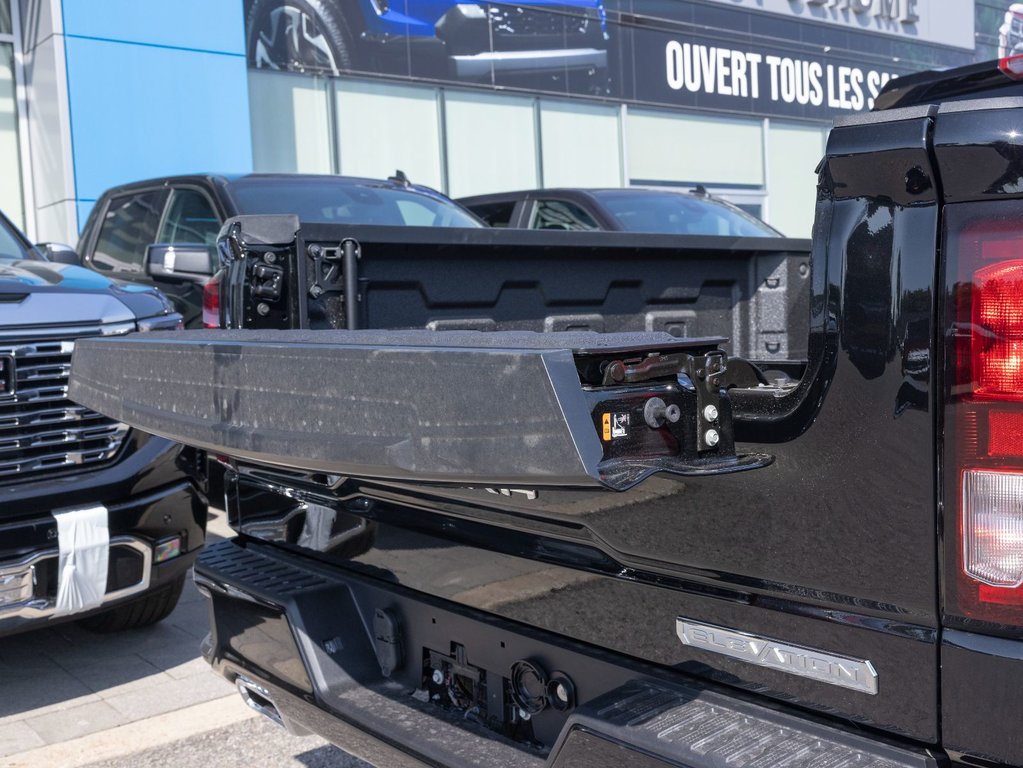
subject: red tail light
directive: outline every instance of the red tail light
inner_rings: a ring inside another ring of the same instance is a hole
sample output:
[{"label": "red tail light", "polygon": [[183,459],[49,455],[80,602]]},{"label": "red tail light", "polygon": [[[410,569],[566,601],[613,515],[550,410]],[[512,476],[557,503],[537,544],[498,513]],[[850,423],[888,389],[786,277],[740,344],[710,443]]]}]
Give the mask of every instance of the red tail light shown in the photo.
[{"label": "red tail light", "polygon": [[945,416],[945,519],[957,519],[956,526],[946,526],[948,541],[946,564],[948,598],[945,611],[1000,624],[1023,625],[1023,200],[947,206],[945,210],[948,281],[946,372],[949,382]]},{"label": "red tail light", "polygon": [[[1023,260],[1015,259],[995,263],[977,269],[973,277],[972,300],[972,374],[976,396],[1013,400],[1023,400]],[[1023,257],[1023,240],[1001,241],[998,246],[1016,245],[1018,254]]]},{"label": "red tail light", "polygon": [[1023,55],[1015,55],[999,59],[998,66],[1001,72],[1010,78],[1018,80],[1023,78]]},{"label": "red tail light", "polygon": [[220,283],[222,276],[222,272],[217,272],[211,279],[204,284],[203,289],[202,318],[204,328],[221,328],[220,307]]}]

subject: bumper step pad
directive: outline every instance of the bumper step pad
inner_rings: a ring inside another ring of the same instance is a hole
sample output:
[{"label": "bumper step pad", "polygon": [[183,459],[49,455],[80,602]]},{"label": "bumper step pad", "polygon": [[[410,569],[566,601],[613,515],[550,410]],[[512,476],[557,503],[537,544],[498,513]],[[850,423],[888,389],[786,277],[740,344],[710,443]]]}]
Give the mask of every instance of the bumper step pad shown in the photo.
[{"label": "bumper step pad", "polygon": [[700,692],[658,682],[639,680],[620,687],[580,709],[567,724],[549,762],[552,768],[591,768],[621,764],[601,761],[593,756],[638,751],[647,754],[636,765],[645,768],[680,766],[707,768],[904,768],[911,766],[930,768],[937,765],[934,758],[767,708],[704,691]]}]

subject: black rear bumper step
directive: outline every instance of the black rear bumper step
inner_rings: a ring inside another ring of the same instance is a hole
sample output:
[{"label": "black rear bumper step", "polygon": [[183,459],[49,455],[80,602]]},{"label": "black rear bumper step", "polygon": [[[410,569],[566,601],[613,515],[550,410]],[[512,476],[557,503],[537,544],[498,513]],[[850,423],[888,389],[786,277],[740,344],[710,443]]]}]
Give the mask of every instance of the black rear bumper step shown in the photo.
[{"label": "black rear bumper step", "polygon": [[[206,657],[229,680],[241,676],[264,688],[285,724],[297,731],[310,730],[380,765],[501,766],[515,768],[586,768],[627,765],[645,768],[766,768],[781,767],[860,768],[929,768],[939,763],[924,752],[753,702],[738,695],[561,638],[363,576],[317,563],[267,544],[234,538],[206,549],[195,569],[199,589],[213,600],[213,629]],[[501,679],[518,659],[529,659],[574,681],[578,705],[565,711],[544,710],[531,716],[536,741],[552,749],[518,745],[453,712],[419,700],[410,693],[420,687],[422,648],[446,652],[456,639],[463,647],[463,660]],[[381,672],[383,661],[373,619],[378,609],[400,618],[404,660],[387,679]]]}]

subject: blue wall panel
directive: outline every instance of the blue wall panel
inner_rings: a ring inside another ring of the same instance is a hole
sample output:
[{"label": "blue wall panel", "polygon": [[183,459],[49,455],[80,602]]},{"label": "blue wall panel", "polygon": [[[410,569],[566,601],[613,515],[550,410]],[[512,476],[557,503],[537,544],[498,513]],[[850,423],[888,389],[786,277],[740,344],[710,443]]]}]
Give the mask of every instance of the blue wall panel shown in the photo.
[{"label": "blue wall panel", "polygon": [[244,55],[243,0],[63,0],[63,18],[65,35],[81,36]]},{"label": "blue wall panel", "polygon": [[154,176],[197,171],[250,172],[252,158],[245,58],[239,56],[67,37],[66,43],[72,138],[77,200],[94,201],[108,186]]},{"label": "blue wall panel", "polygon": [[252,171],[252,153],[242,7],[242,0],[62,0],[76,205],[81,229],[94,201],[109,186],[156,176],[205,171],[235,173]]}]

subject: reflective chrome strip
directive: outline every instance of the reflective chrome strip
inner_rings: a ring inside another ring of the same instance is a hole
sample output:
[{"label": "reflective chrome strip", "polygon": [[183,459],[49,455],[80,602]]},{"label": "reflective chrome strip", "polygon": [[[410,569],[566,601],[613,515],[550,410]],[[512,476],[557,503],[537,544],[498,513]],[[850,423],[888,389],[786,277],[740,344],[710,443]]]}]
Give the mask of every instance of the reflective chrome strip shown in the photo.
[{"label": "reflective chrome strip", "polygon": [[88,336],[98,336],[123,335],[137,330],[134,322],[119,322],[105,325],[77,325],[57,326],[53,325],[4,328],[0,333],[0,346],[4,346],[10,343],[17,343],[23,340],[31,340],[33,344],[38,340],[50,339],[56,341],[65,340]]},{"label": "reflective chrome strip", "polygon": [[19,328],[0,331],[0,356],[11,360],[13,372],[11,384],[0,397],[0,483],[27,479],[44,473],[106,464],[115,459],[129,431],[127,426],[89,410],[68,400],[68,380],[76,338],[125,334],[135,327],[130,323],[114,323],[108,325],[55,327],[32,329]]},{"label": "reflective chrome strip", "polygon": [[567,68],[587,68],[602,69],[607,66],[607,52],[599,49],[586,48],[546,51],[500,51],[466,55],[452,55],[450,59],[458,76],[484,76],[492,71],[505,72],[523,72]]},{"label": "reflective chrome strip", "polygon": [[[49,559],[58,560],[59,550],[53,549],[31,555],[14,563],[0,564],[0,620],[15,617],[29,619],[47,618],[55,612],[54,596],[34,597],[35,568],[42,562]],[[148,543],[135,537],[121,536],[110,539],[110,549],[125,547],[136,551],[142,558],[142,576],[139,582],[106,594],[103,600],[104,604],[141,593],[147,590],[151,584],[152,550]]]},{"label": "reflective chrome strip", "polygon": [[873,695],[878,694],[878,676],[870,661],[853,659],[720,627],[696,623],[679,616],[676,621],[676,633],[684,645],[742,660],[760,666]]}]

